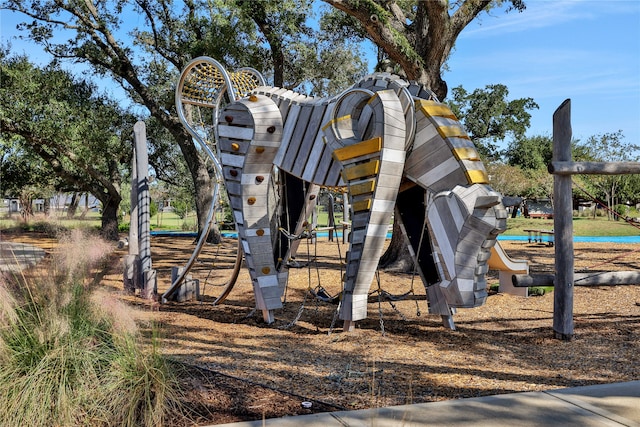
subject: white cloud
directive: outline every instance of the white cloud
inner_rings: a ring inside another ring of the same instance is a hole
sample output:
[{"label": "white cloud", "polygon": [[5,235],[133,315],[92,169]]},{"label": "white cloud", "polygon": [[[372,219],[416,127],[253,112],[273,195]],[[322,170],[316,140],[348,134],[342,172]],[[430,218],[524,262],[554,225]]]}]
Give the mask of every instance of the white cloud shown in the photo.
[{"label": "white cloud", "polygon": [[522,12],[512,11],[506,14],[504,8],[481,16],[460,34],[460,39],[487,37],[491,37],[513,33],[520,33],[535,29],[553,27],[567,23],[578,21],[594,21],[594,25],[597,25],[597,20],[604,15],[615,15],[633,13],[637,14],[640,7],[640,3],[636,0],[612,0],[604,2],[591,0],[559,0],[539,1],[526,1],[526,10]]}]

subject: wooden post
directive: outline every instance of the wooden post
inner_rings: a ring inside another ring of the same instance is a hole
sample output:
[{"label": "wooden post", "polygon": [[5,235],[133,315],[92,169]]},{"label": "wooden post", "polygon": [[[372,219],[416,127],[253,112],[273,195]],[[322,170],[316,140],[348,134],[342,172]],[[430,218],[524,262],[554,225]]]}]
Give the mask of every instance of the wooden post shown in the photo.
[{"label": "wooden post", "polygon": [[148,179],[148,154],[146,144],[146,128],[144,122],[138,121],[134,126],[134,131],[136,151],[137,186],[138,202],[138,230],[139,252],[139,266],[138,277],[142,286],[142,296],[147,299],[151,299],[156,291],[156,276],[152,269],[150,242],[150,203]]},{"label": "wooden post", "polygon": [[348,197],[348,193],[342,193],[343,209],[343,233],[342,240],[345,245],[348,241],[348,229],[346,225],[350,220],[350,213],[349,211],[350,207]]},{"label": "wooden post", "polygon": [[[574,273],[574,286],[606,286],[635,285],[640,284],[640,271],[612,271],[610,272]],[[551,274],[536,274],[532,275],[524,274],[513,274],[511,278],[513,286],[519,288],[546,286],[554,286],[555,279],[555,275]]]},{"label": "wooden post", "polygon": [[[555,249],[555,265],[556,275],[554,295],[554,312],[553,327],[556,339],[571,341],[574,336],[573,311],[574,261],[572,210],[572,180],[571,175],[564,175],[554,174],[554,213]],[[553,114],[553,162],[567,162],[572,160],[571,147],[572,132],[570,115],[571,111],[571,101],[567,98]]]},{"label": "wooden post", "polygon": [[334,204],[335,202],[333,194],[329,192],[328,196],[329,202],[327,212],[328,210],[328,228],[329,226],[328,235],[328,241],[333,243],[334,234],[335,226],[336,228],[335,219]]},{"label": "wooden post", "polygon": [[124,268],[123,277],[124,289],[127,293],[134,294],[136,289],[141,288],[137,272],[139,250],[138,239],[138,203],[137,182],[138,184],[137,173],[136,148],[134,143],[133,150],[131,174],[130,211],[130,221],[128,241],[128,254],[123,258]]},{"label": "wooden post", "polygon": [[139,250],[138,239],[138,186],[137,163],[136,159],[137,151],[134,142],[131,177],[131,184],[130,205],[131,203],[130,216],[129,241],[129,255],[138,255]]},{"label": "wooden post", "polygon": [[553,162],[547,167],[550,174],[564,175],[585,174],[610,175],[633,174],[640,174],[640,162],[576,162],[571,161],[567,162]]}]

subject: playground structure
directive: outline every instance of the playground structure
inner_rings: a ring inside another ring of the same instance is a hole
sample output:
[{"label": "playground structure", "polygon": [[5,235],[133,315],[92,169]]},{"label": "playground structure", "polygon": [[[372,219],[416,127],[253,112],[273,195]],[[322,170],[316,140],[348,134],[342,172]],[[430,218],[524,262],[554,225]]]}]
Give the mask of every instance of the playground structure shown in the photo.
[{"label": "playground structure", "polygon": [[[295,256],[300,239],[314,234],[309,221],[321,185],[348,192],[351,216],[347,273],[344,277],[339,312],[347,331],[365,317],[368,291],[378,263],[393,207],[426,290],[430,314],[440,314],[446,327],[455,328],[452,317],[456,307],[478,307],[486,298],[484,275],[489,268],[499,270],[500,291],[526,296],[528,286],[554,286],[554,331],[556,338],[570,340],[573,336],[573,286],[590,286],[638,284],[639,271],[573,273],[571,174],[640,174],[639,162],[571,162],[570,100],[565,101],[554,114],[554,157],[548,171],[554,175],[554,204],[555,274],[529,274],[528,260],[511,260],[495,238],[506,226],[506,213],[500,195],[490,189],[484,168],[466,134],[451,112],[423,88],[386,73],[372,75],[339,96],[329,99],[315,99],[277,88],[266,87],[260,73],[250,68],[229,74],[216,61],[206,57],[194,59],[183,72],[175,96],[181,121],[213,162],[216,179],[207,225],[186,267],[173,269],[171,288],[162,295],[162,303],[197,291],[198,283],[187,274],[201,250],[214,219],[214,211],[223,186],[227,189],[239,233],[235,262],[222,293],[214,299],[214,305],[223,301],[234,286],[245,251],[257,304],[267,322],[273,322],[273,310],[282,306],[280,300],[288,275],[287,262]],[[157,291],[155,272],[151,267],[149,239],[148,186],[144,122],[135,124],[136,147],[132,181],[132,218],[129,253],[125,259],[124,288],[148,298]]]},{"label": "playground structure", "polygon": [[[446,327],[455,328],[452,317],[456,307],[478,307],[486,298],[484,275],[489,268],[499,270],[500,292],[526,296],[528,286],[555,286],[553,330],[557,339],[573,339],[573,287],[639,284],[640,271],[581,273],[573,272],[573,234],[571,198],[571,174],[639,174],[639,162],[572,162],[571,157],[570,99],[565,101],[554,114],[554,156],[548,171],[554,175],[554,230],[548,240],[555,243],[555,274],[529,274],[529,261],[510,259],[496,239],[506,224],[506,213],[500,196],[489,188],[485,170],[466,134],[451,112],[425,89],[386,73],[369,76],[351,89],[332,99],[314,99],[282,89],[266,87],[258,71],[248,68],[228,74],[217,61],[204,57],[193,60],[182,73],[175,97],[181,121],[214,164],[216,180],[207,225],[185,267],[173,269],[170,289],[161,296],[162,303],[198,292],[198,283],[187,275],[206,241],[223,185],[229,193],[239,235],[233,268],[214,304],[222,302],[234,287],[245,251],[258,307],[268,323],[273,321],[273,310],[281,306],[282,289],[286,286],[288,261],[295,256],[301,238],[314,235],[308,220],[322,185],[348,192],[352,224],[341,224],[344,233],[350,225],[348,263],[340,299],[340,315],[347,331],[366,315],[367,297],[390,219],[390,207],[394,207],[427,293],[430,314],[440,314]],[[134,128],[136,142],[132,170],[132,219],[129,239],[120,243],[129,246],[129,255],[124,257],[124,286],[130,293],[140,288],[142,297],[151,298],[157,291],[156,273],[151,266],[149,220],[148,173],[144,122],[138,122]]]},{"label": "playground structure", "polygon": [[[190,62],[182,73],[176,91],[176,104],[181,121],[212,161],[219,182],[214,191],[214,201],[218,198],[223,184],[228,194],[242,251],[252,280],[256,303],[266,322],[274,322],[274,310],[282,307],[282,298],[288,277],[287,262],[295,255],[300,237],[310,232],[309,218],[321,187],[342,188],[347,193],[351,228],[339,312],[345,330],[351,330],[357,321],[367,317],[367,296],[377,268],[392,215],[399,221],[419,275],[425,285],[430,313],[441,315],[445,325],[454,329],[453,315],[457,307],[476,307],[483,304],[487,296],[485,276],[493,257],[493,267],[528,273],[527,262],[509,260],[495,238],[505,229],[507,214],[501,195],[491,189],[485,169],[473,144],[452,112],[424,87],[385,72],[368,76],[348,90],[333,98],[313,98],[284,89],[266,86],[258,72],[250,68],[229,73],[215,60],[202,56]],[[185,268],[162,297],[165,301],[176,292],[189,269]],[[200,242],[191,259],[198,255]]]}]

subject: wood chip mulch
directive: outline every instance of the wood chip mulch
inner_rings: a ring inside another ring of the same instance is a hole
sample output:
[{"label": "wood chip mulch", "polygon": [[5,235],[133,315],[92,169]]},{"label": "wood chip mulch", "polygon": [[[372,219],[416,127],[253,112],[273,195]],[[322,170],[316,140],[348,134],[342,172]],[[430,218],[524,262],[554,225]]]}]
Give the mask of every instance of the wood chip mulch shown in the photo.
[{"label": "wood chip mulch", "polygon": [[[455,316],[456,331],[445,329],[439,317],[428,314],[425,291],[418,277],[405,274],[380,273],[380,290],[396,295],[414,292],[402,301],[379,300],[377,292],[370,296],[368,319],[358,322],[355,332],[344,333],[334,317],[336,306],[310,297],[308,290],[320,284],[332,295],[340,291],[340,257],[345,255],[347,247],[321,239],[317,245],[301,245],[298,261],[310,261],[311,268],[291,269],[284,308],[277,311],[275,324],[264,324],[261,314],[253,311],[254,302],[249,276],[244,269],[228,301],[215,307],[210,303],[224,278],[229,261],[220,257],[222,250],[213,245],[205,250],[191,275],[199,279],[204,301],[161,304],[149,303],[137,297],[121,296],[139,309],[140,320],[160,327],[164,352],[187,369],[181,377],[186,402],[198,411],[191,421],[175,420],[174,425],[202,425],[268,418],[322,411],[366,408],[627,381],[640,380],[640,286],[619,286],[575,287],[573,306],[575,333],[573,341],[555,340],[553,330],[554,292],[528,298],[492,292],[483,307],[459,310]],[[639,270],[638,244],[575,243],[575,271]],[[152,237],[153,267],[157,269],[160,294],[169,287],[171,267],[184,265],[194,247],[193,238]],[[512,259],[529,259],[531,273],[553,273],[554,247],[504,240],[503,246]],[[122,265],[119,251],[101,284],[122,294]],[[490,271],[488,284],[498,283],[497,272]],[[302,408],[302,401],[312,402],[312,409]],[[228,241],[226,249],[232,254],[234,245]],[[378,283],[372,283],[372,291],[378,290]]]}]

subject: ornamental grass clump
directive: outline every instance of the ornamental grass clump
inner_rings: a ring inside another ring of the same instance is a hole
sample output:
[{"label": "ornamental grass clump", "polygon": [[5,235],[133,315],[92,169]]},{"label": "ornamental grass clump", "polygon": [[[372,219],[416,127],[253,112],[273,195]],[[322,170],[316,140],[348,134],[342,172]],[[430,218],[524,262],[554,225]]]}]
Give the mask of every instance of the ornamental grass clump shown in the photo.
[{"label": "ornamental grass clump", "polygon": [[71,233],[61,238],[65,243],[47,266],[46,271],[29,278],[22,276],[0,278],[0,407],[0,425],[27,425],[31,426],[80,425],[156,426],[162,424],[168,409],[176,402],[175,381],[167,362],[158,351],[156,338],[146,345],[134,322],[131,309],[106,292],[93,289],[86,275],[108,255],[111,246],[97,237]]}]

